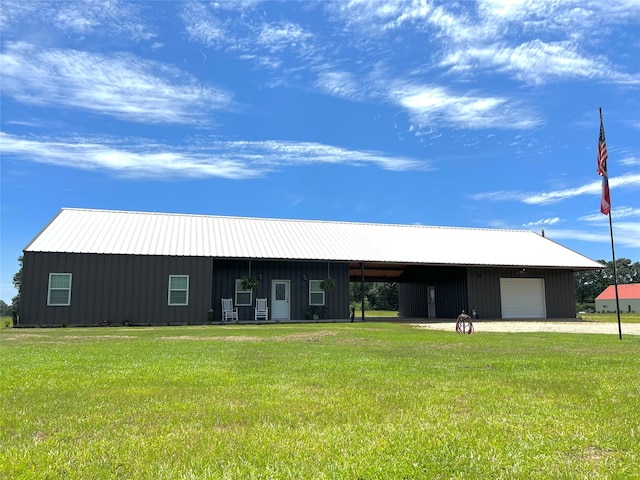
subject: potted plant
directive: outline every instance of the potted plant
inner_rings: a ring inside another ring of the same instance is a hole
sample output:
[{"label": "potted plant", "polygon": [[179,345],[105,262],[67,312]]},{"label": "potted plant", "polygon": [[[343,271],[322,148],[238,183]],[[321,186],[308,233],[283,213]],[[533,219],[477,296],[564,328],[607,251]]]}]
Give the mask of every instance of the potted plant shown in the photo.
[{"label": "potted plant", "polygon": [[335,280],[332,278],[328,278],[326,279],[321,281],[319,286],[325,292],[334,288],[335,286]]},{"label": "potted plant", "polygon": [[258,283],[258,281],[255,277],[251,276],[244,276],[241,281],[242,288],[246,290],[252,290],[257,287]]},{"label": "potted plant", "polygon": [[310,320],[317,320],[325,317],[327,310],[326,306],[318,305],[310,305],[307,309],[305,315],[305,319]]}]

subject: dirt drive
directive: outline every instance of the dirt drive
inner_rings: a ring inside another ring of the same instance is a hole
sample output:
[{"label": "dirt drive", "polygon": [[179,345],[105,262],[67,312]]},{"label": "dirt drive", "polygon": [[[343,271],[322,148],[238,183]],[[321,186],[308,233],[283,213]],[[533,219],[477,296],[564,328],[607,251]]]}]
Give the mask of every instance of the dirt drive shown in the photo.
[{"label": "dirt drive", "polygon": [[[617,323],[602,323],[578,321],[487,321],[475,320],[474,325],[475,333],[490,332],[544,332],[577,333],[604,334],[618,335],[618,327]],[[455,332],[455,322],[435,322],[433,323],[421,323],[415,324],[421,328],[449,331]],[[631,324],[622,324],[622,335],[640,335],[640,324],[633,323]]]}]

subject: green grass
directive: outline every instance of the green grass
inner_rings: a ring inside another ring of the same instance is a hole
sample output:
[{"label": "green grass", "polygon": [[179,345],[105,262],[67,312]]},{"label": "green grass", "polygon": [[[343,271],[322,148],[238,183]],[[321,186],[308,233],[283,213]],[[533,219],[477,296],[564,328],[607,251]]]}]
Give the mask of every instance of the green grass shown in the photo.
[{"label": "green grass", "polygon": [[[618,318],[616,313],[585,313],[583,314],[579,314],[578,317],[586,321],[599,322],[617,322],[617,318]],[[621,313],[620,318],[622,323],[640,323],[640,313]]]},{"label": "green grass", "polygon": [[[376,310],[365,310],[365,318],[382,317],[380,318],[394,317],[398,317],[398,311]],[[355,315],[357,319],[361,317],[361,310],[356,309]]]},{"label": "green grass", "polygon": [[622,341],[611,335],[527,334],[488,333],[468,335],[417,329],[406,324],[374,323],[341,324],[64,329],[0,329],[0,478],[25,479],[151,478],[158,479],[263,479],[272,478],[337,479],[511,479],[548,478],[559,479],[640,478],[640,337],[628,336]]},{"label": "green grass", "polygon": [[12,326],[12,317],[10,316],[0,316],[0,328],[7,328]]}]

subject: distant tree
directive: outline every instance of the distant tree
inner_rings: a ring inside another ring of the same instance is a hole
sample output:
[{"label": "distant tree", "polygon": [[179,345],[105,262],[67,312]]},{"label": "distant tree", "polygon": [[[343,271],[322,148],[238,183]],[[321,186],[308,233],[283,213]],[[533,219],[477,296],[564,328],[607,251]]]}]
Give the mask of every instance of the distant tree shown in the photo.
[{"label": "distant tree", "polygon": [[8,305],[2,300],[0,300],[0,316],[11,316],[13,311],[12,306]]},{"label": "distant tree", "polygon": [[370,306],[372,310],[389,310],[393,311],[398,309],[398,285],[394,282],[379,282],[373,284],[368,294]]},{"label": "distant tree", "polygon": [[19,271],[13,275],[13,284],[17,291],[16,295],[12,300],[12,310],[19,313],[20,307],[20,295],[21,281],[23,266],[23,256],[19,256],[18,259],[19,267]]},{"label": "distant tree", "polygon": [[[621,284],[637,283],[640,282],[640,262],[631,263],[631,259],[624,258],[616,260],[616,264],[618,279],[618,283]],[[613,279],[613,271],[611,270],[611,279]],[[613,264],[611,261],[611,269]]]},{"label": "distant tree", "polygon": [[[394,282],[364,282],[365,310],[398,310],[398,285]],[[359,311],[361,307],[361,286],[360,282],[352,282],[350,285],[350,303]]]},{"label": "distant tree", "polygon": [[[576,295],[576,299],[578,303],[591,303],[595,302],[595,298],[607,287],[615,283],[614,280],[613,261],[597,260],[605,265],[604,270],[579,272],[575,273]],[[616,267],[618,280],[618,284],[640,283],[640,262],[633,263],[630,259],[624,258],[616,259]]]},{"label": "distant tree", "polygon": [[[350,282],[350,305],[358,311],[361,309],[362,301],[362,286],[360,282]],[[370,309],[368,298],[368,293],[370,290],[372,284],[365,282],[363,286],[364,291],[365,305],[365,311]]]}]

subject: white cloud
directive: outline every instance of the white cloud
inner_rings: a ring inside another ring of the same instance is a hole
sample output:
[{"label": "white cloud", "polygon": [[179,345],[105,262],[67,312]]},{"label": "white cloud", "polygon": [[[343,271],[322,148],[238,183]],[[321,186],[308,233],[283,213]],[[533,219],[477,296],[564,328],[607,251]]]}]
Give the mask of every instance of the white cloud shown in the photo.
[{"label": "white cloud", "polygon": [[605,3],[585,0],[568,0],[560,2],[556,0],[481,0],[476,4],[468,3],[465,7],[447,11],[440,8],[433,9],[428,22],[439,30],[442,44],[440,65],[455,73],[491,70],[509,74],[517,79],[530,84],[540,84],[567,79],[592,79],[623,84],[640,84],[640,74],[622,71],[615,65],[603,54],[594,53],[600,37],[594,31],[606,36],[614,25],[636,23],[640,16],[640,3],[627,0],[614,0]]},{"label": "white cloud", "polygon": [[489,192],[484,192],[471,195],[471,199],[478,201],[522,201],[525,194],[518,192],[502,190],[497,191]]},{"label": "white cloud", "polygon": [[0,57],[1,77],[4,94],[10,96],[23,103],[89,110],[96,113],[134,122],[191,124],[205,122],[209,111],[229,108],[231,101],[230,95],[218,89],[201,85],[192,77],[171,66],[149,61],[126,54],[108,56],[74,50],[53,49],[41,50],[27,43],[10,43]]},{"label": "white cloud", "polygon": [[361,85],[356,79],[354,75],[348,72],[340,71],[326,71],[320,73],[315,84],[316,88],[329,95],[342,98],[353,99],[361,99]]},{"label": "white cloud", "polygon": [[597,55],[588,58],[582,55],[577,51],[577,47],[570,42],[560,42],[546,43],[538,39],[514,47],[510,47],[494,44],[477,47],[465,47],[450,53],[442,60],[441,65],[456,70],[468,70],[474,68],[484,69],[494,67],[499,70],[512,73],[516,78],[527,83],[536,84],[542,84],[552,80],[565,78],[576,79],[591,79],[633,84],[640,83],[640,75],[635,75],[617,72],[614,66],[604,57]]},{"label": "white cloud", "polygon": [[[551,228],[545,229],[545,237],[555,240],[576,240],[599,243],[610,243],[610,235],[609,228],[603,224],[601,231],[594,231],[593,228],[586,230],[564,229],[557,229]],[[624,222],[617,222],[614,226],[614,240],[616,245],[632,248],[640,248],[640,222],[636,223]],[[604,215],[601,216],[606,219]]]},{"label": "white cloud", "polygon": [[452,93],[445,87],[430,85],[420,86],[398,86],[391,94],[393,99],[400,105],[409,111],[414,120],[423,126],[436,125],[442,123],[467,128],[491,128],[495,127],[520,129],[533,127],[541,122],[535,115],[514,102],[502,97],[481,96],[473,93],[468,93],[460,95]]},{"label": "white cloud", "polygon": [[640,157],[634,156],[629,156],[620,160],[620,164],[626,166],[640,166]]},{"label": "white cloud", "polygon": [[229,178],[245,178],[257,175],[261,172],[253,172],[246,168],[244,164],[226,159],[218,159],[199,154],[191,154],[187,152],[172,151],[170,147],[164,149],[156,145],[134,145],[122,146],[89,140],[33,140],[0,133],[0,145],[5,156],[10,155],[36,162],[86,170],[103,169],[119,173],[123,176],[140,177],[162,177],[167,175],[187,177],[214,176]]},{"label": "white cloud", "polygon": [[208,10],[206,5],[199,2],[190,2],[185,4],[182,10],[181,17],[185,25],[186,32],[191,40],[202,43],[209,46],[224,42],[226,33],[222,23],[213,13]]},{"label": "white cloud", "polygon": [[[623,218],[636,217],[640,217],[640,208],[628,207],[612,207],[612,217],[616,219]],[[583,221],[592,222],[606,222],[608,218],[600,213],[579,217],[579,220]]]},{"label": "white cloud", "polygon": [[2,0],[1,17],[1,25],[6,37],[7,32],[14,36],[21,34],[20,30],[26,25],[45,24],[53,27],[67,34],[113,36],[124,36],[135,41],[148,40],[156,36],[149,28],[144,19],[145,15],[143,11],[146,7],[142,3],[113,0],[107,2],[89,0],[73,2],[60,1],[46,2],[28,2],[8,0]]},{"label": "white cloud", "polygon": [[522,225],[525,227],[541,226],[552,225],[559,223],[562,221],[559,217],[554,217],[552,218],[548,218],[542,219],[535,221],[531,221],[524,224]]},{"label": "white cloud", "polygon": [[[505,191],[485,192],[472,195],[473,200],[504,201],[517,201],[528,204],[536,205],[549,204],[582,195],[601,195],[602,181],[598,180],[584,185],[568,189],[564,189],[546,192],[528,193],[513,191]],[[611,189],[616,188],[640,186],[640,175],[632,174],[609,178],[609,183]]]},{"label": "white cloud", "polygon": [[522,194],[521,201],[528,204],[547,204],[586,194],[600,194],[602,186],[602,181],[598,180],[575,188],[565,189],[545,192]]},{"label": "white cloud", "polygon": [[218,141],[206,142],[206,147],[179,147],[142,142],[123,144],[110,139],[67,139],[25,138],[0,132],[0,147],[5,158],[17,158],[30,161],[86,170],[103,169],[125,176],[144,177],[161,177],[169,175],[173,177],[217,177],[241,179],[263,176],[276,169],[321,163],[350,165],[355,167],[374,166],[390,171],[427,170],[431,168],[428,162],[414,160],[409,158],[389,156],[379,152],[351,150],[333,146],[309,142],[259,141]]},{"label": "white cloud", "polygon": [[[586,194],[601,194],[602,184],[602,180],[598,180],[576,188],[529,194],[524,194],[522,198],[523,202],[529,204],[547,204]],[[640,175],[631,174],[609,178],[609,184],[610,188],[635,186],[640,186]]]},{"label": "white cloud", "polygon": [[299,26],[290,22],[281,22],[277,24],[264,24],[257,38],[257,42],[273,52],[281,51],[286,49],[298,47],[313,37],[310,33],[305,31]]},{"label": "white cloud", "polygon": [[72,2],[56,2],[59,9],[54,21],[62,30],[68,30],[79,33],[85,33],[99,30],[105,33],[124,33],[137,40],[146,40],[154,37],[155,35],[147,31],[147,27],[141,19],[141,15],[135,3],[116,1],[107,2],[93,1],[70,3]]},{"label": "white cloud", "polygon": [[597,232],[591,231],[571,229],[545,229],[545,237],[555,240],[578,240],[591,242],[602,243],[609,241],[609,235],[608,231]]},{"label": "white cloud", "polygon": [[338,0],[325,3],[326,10],[335,17],[340,19],[348,25],[355,25],[362,29],[385,29],[394,27],[411,20],[424,18],[432,8],[427,1],[397,0],[379,0],[375,1],[367,0]]},{"label": "white cloud", "polygon": [[614,231],[614,240],[616,244],[623,245],[636,248],[640,248],[640,222],[616,222],[613,227]]}]

